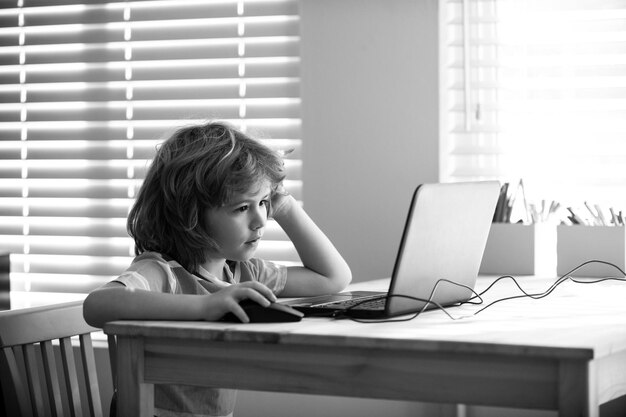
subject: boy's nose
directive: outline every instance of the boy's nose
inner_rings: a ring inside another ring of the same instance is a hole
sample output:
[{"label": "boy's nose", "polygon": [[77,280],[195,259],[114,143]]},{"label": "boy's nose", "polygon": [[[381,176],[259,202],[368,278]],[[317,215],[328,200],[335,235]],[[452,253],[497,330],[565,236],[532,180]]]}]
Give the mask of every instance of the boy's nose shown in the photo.
[{"label": "boy's nose", "polygon": [[257,230],[264,227],[266,225],[267,221],[267,215],[266,211],[262,206],[261,209],[257,209],[253,218],[251,221],[251,229],[253,230]]}]

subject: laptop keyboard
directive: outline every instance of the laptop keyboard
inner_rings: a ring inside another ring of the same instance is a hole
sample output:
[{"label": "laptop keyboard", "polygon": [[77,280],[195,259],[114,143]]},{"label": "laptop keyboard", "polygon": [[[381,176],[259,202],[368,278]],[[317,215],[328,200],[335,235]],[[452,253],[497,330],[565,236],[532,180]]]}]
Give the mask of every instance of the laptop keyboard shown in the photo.
[{"label": "laptop keyboard", "polygon": [[358,298],[338,301],[322,304],[317,305],[314,307],[321,307],[335,309],[343,309],[341,310],[349,309],[357,305],[358,305],[358,309],[373,310],[384,310],[387,298],[378,296],[368,301],[366,298]]}]

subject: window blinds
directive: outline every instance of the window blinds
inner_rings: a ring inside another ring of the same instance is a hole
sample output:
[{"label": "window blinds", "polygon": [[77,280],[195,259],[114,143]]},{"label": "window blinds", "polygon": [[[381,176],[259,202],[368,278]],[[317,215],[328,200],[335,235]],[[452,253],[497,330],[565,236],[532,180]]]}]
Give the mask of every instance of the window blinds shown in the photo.
[{"label": "window blinds", "polygon": [[[131,262],[134,246],[125,229],[126,216],[158,143],[178,126],[212,119],[227,120],[263,140],[276,149],[294,149],[287,157],[287,189],[298,199],[301,195],[301,162],[299,76],[299,20],[296,0],[244,0],[184,1],[179,0],[76,3],[68,0],[17,0],[0,4],[0,249],[11,253],[11,278],[13,290],[64,292],[86,292],[117,276]],[[278,225],[271,221],[258,253],[262,257],[284,262],[298,262],[297,254]]]},{"label": "window blinds", "polygon": [[626,2],[609,0],[449,0],[443,2],[442,52],[443,88],[442,180],[450,181],[497,178],[505,181],[523,177],[530,198],[555,200],[574,205],[585,201],[626,208]]}]

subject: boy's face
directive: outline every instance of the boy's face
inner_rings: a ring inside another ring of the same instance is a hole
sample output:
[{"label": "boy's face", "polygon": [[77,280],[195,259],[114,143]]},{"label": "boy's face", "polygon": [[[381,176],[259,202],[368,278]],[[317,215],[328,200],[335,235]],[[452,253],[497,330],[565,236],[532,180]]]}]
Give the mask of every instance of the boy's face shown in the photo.
[{"label": "boy's face", "polygon": [[217,256],[224,259],[236,261],[244,261],[250,259],[256,251],[267,221],[271,190],[269,181],[264,181],[258,186],[253,188],[242,194],[235,194],[232,201],[221,207],[207,210],[206,216],[208,231],[211,236],[218,244],[220,249],[216,253],[212,253],[208,256]]}]

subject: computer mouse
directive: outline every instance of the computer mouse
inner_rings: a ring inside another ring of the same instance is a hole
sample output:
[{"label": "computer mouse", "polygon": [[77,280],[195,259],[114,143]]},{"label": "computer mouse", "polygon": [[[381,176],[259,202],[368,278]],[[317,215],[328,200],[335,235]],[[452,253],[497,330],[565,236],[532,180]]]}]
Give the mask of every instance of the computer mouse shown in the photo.
[{"label": "computer mouse", "polygon": [[[304,315],[303,313],[289,306],[276,302],[271,303],[267,308],[249,299],[247,299],[240,302],[240,306],[244,309],[249,318],[251,323],[287,322],[293,322],[300,321]],[[232,313],[228,313],[221,318],[221,320],[231,322],[241,322],[238,317]]]}]

